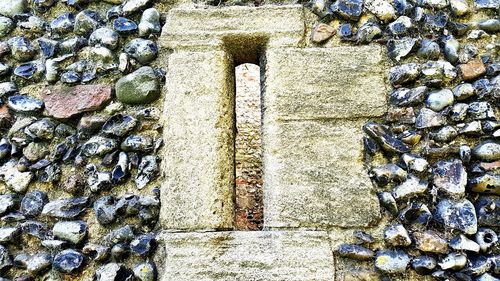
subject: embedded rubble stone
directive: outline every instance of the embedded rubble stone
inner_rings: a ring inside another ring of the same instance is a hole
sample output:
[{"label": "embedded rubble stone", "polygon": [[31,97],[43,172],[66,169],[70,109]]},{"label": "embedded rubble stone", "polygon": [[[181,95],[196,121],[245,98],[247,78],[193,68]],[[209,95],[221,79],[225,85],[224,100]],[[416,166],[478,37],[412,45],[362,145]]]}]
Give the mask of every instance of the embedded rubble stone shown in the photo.
[{"label": "embedded rubble stone", "polygon": [[9,17],[13,17],[18,14],[20,14],[24,12],[28,6],[28,1],[26,0],[10,0],[8,1],[0,1],[0,14]]},{"label": "embedded rubble stone", "polygon": [[386,126],[372,122],[368,122],[363,126],[363,130],[371,137],[377,141],[382,147],[382,148],[388,152],[397,153],[402,153],[409,152],[410,148],[400,140],[393,136]]},{"label": "embedded rubble stone", "polygon": [[377,183],[381,184],[385,184],[393,182],[402,182],[407,178],[408,174],[404,169],[395,164],[390,163],[380,166],[375,167],[370,170],[370,177],[374,178]]},{"label": "embedded rubble stone", "polygon": [[395,187],[392,192],[395,199],[397,200],[401,200],[424,194],[427,190],[428,182],[424,180],[420,180],[419,178],[415,176],[410,174],[406,180],[400,184]]},{"label": "embedded rubble stone", "polygon": [[498,237],[496,233],[496,232],[491,229],[487,228],[480,228],[477,232],[475,236],[475,240],[478,245],[479,245],[480,249],[481,252],[485,252],[489,250],[488,249],[494,245],[496,245],[498,241]]},{"label": "embedded rubble stone", "polygon": [[116,212],[115,201],[113,196],[103,196],[94,202],[94,206],[93,207],[95,214],[96,218],[100,224],[104,225],[109,224],[115,221],[116,219]]},{"label": "embedded rubble stone", "polygon": [[75,198],[68,198],[60,199],[47,203],[42,210],[42,214],[52,217],[69,219],[77,216],[82,213],[87,205],[89,198],[87,197],[77,197]]},{"label": "embedded rubble stone", "polygon": [[457,159],[449,160],[438,161],[435,165],[433,169],[433,181],[434,187],[450,195],[459,195],[464,194],[467,181],[467,173],[461,161]]},{"label": "embedded rubble stone", "polygon": [[410,259],[408,255],[404,251],[398,250],[379,250],[376,255],[375,260],[375,267],[381,271],[385,273],[393,274],[396,273],[401,273],[406,271],[406,266],[410,263]]},{"label": "embedded rubble stone", "polygon": [[85,222],[81,221],[58,221],[54,226],[52,230],[54,237],[70,242],[74,244],[78,244],[83,241],[87,233],[87,226]]},{"label": "embedded rubble stone", "polygon": [[416,257],[412,259],[411,264],[412,267],[418,274],[423,275],[427,275],[433,272],[437,266],[437,262],[433,257],[421,255]]},{"label": "embedded rubble stone", "polygon": [[409,246],[412,242],[410,237],[407,231],[403,225],[399,224],[394,224],[396,225],[391,225],[385,228],[384,233],[384,239],[389,245],[394,246]]},{"label": "embedded rubble stone", "polygon": [[476,234],[478,226],[477,223],[477,219],[475,209],[473,205],[469,200],[465,199],[451,200],[453,199],[442,199],[437,205],[437,209],[434,215],[435,220],[443,224],[445,228],[450,229],[454,229],[459,230],[467,234]]},{"label": "embedded rubble stone", "polygon": [[362,13],[363,9],[363,1],[361,0],[336,0],[330,7],[330,8],[333,12],[346,19],[353,20],[358,20],[360,17]]},{"label": "embedded rubble stone", "polygon": [[140,235],[140,236],[130,242],[130,248],[132,252],[140,256],[147,256],[151,255],[156,248],[156,242],[155,235],[152,233],[148,233],[146,234]]},{"label": "embedded rubble stone", "polygon": [[121,102],[129,104],[138,104],[149,103],[157,99],[160,95],[160,85],[153,68],[145,66],[140,68],[134,72],[119,79],[115,86],[117,99]]},{"label": "embedded rubble stone", "polygon": [[75,250],[71,249],[67,249],[60,252],[54,257],[53,264],[54,269],[61,272],[66,273],[71,273],[77,271],[83,264],[84,259],[83,255],[79,252]]},{"label": "embedded rubble stone", "polygon": [[19,233],[20,235],[21,229],[18,227],[0,227],[0,243],[8,243],[13,242],[17,239],[19,238]]},{"label": "embedded rubble stone", "polygon": [[132,280],[133,276],[133,272],[122,264],[116,263],[108,263],[98,268],[96,272],[95,273],[95,280],[98,281],[109,281],[128,280]]},{"label": "embedded rubble stone", "polygon": [[390,69],[390,81],[393,85],[398,86],[414,81],[420,74],[420,67],[418,64],[414,63],[410,63],[408,64],[404,64],[399,66],[395,66]]},{"label": "embedded rubble stone", "polygon": [[488,194],[493,194],[500,195],[500,175],[487,173],[486,174],[476,177],[469,179],[467,187],[473,192]]},{"label": "embedded rubble stone", "polygon": [[425,252],[438,253],[444,254],[448,252],[448,245],[446,240],[440,236],[440,234],[432,230],[428,230],[423,232],[417,232],[413,233],[413,237],[415,241],[416,247],[418,249]]},{"label": "embedded rubble stone", "polygon": [[40,100],[28,96],[22,95],[17,95],[13,96],[9,96],[7,105],[8,104],[9,108],[16,112],[23,113],[36,113],[42,110],[44,106],[44,103]]},{"label": "embedded rubble stone", "polygon": [[441,113],[433,111],[433,110],[425,108],[422,108],[417,116],[415,124],[416,129],[422,129],[426,128],[442,126],[446,123],[446,118]]},{"label": "embedded rubble stone", "polygon": [[12,267],[13,266],[13,262],[9,252],[7,248],[1,245],[0,246],[0,272],[2,272]]},{"label": "embedded rubble stone", "polygon": [[315,43],[321,43],[329,39],[334,35],[336,31],[335,28],[329,25],[322,23],[318,23],[313,29],[311,33],[311,40]]},{"label": "embedded rubble stone", "polygon": [[426,100],[426,105],[431,109],[435,111],[439,111],[443,109],[448,106],[452,105],[454,101],[454,96],[451,90],[446,89],[442,89],[442,90],[430,92]]},{"label": "embedded rubble stone", "polygon": [[115,149],[118,145],[116,141],[113,139],[100,136],[93,136],[93,137],[83,144],[81,148],[81,152],[86,156],[102,156],[110,152]]},{"label": "embedded rubble stone", "polygon": [[94,111],[101,108],[102,105],[111,99],[111,87],[103,85],[79,85],[72,87],[50,87],[43,91],[42,98],[45,104],[45,107],[49,115],[55,118],[66,119],[84,112]]},{"label": "embedded rubble stone", "polygon": [[469,81],[474,80],[479,77],[485,74],[486,73],[486,69],[481,59],[474,59],[476,60],[472,60],[466,64],[462,64],[458,66],[460,73],[461,74],[464,81]]},{"label": "embedded rubble stone", "polygon": [[24,193],[27,189],[30,183],[34,178],[34,174],[28,171],[24,172],[19,171],[17,167],[17,162],[13,159],[0,167],[0,175],[2,178],[1,180],[5,183],[8,188],[18,193]]},{"label": "embedded rubble stone", "polygon": [[15,265],[22,268],[25,268],[30,274],[35,275],[42,272],[50,267],[52,262],[52,255],[43,251],[42,253],[37,253],[32,255],[26,254],[20,254],[15,257],[14,262]]},{"label": "embedded rubble stone", "polygon": [[495,196],[481,196],[475,203],[476,212],[478,220],[478,224],[481,226],[487,226],[496,227],[500,226],[500,199]]},{"label": "embedded rubble stone", "polygon": [[452,249],[460,251],[468,251],[477,253],[481,250],[479,244],[468,238],[464,235],[463,234],[459,234],[450,240],[449,245]]},{"label": "embedded rubble stone", "polygon": [[47,196],[45,192],[38,190],[33,190],[25,195],[22,200],[21,203],[21,211],[24,215],[34,217],[34,216],[38,216],[42,212],[43,208],[48,202],[49,201]]},{"label": "embedded rubble stone", "polygon": [[389,1],[381,0],[365,0],[364,2],[366,9],[372,13],[378,18],[382,21],[387,22],[395,18],[396,16],[396,11]]},{"label": "embedded rubble stone", "polygon": [[156,266],[151,262],[145,262],[143,263],[137,264],[133,269],[134,276],[139,280],[137,281],[155,281],[156,279],[157,273]]},{"label": "embedded rubble stone", "polygon": [[138,189],[144,188],[148,183],[156,178],[159,174],[159,164],[158,166],[159,159],[157,156],[151,155],[143,156],[138,167],[138,172],[135,179],[135,183]]},{"label": "embedded rubble stone", "polygon": [[438,264],[443,270],[449,270],[447,269],[456,270],[461,269],[466,266],[467,261],[467,257],[463,254],[457,253],[454,252],[449,254],[441,260]]},{"label": "embedded rubble stone", "polygon": [[372,258],[375,254],[373,251],[359,245],[346,244],[342,244],[338,247],[337,252],[341,257],[345,257],[358,260],[368,260]]},{"label": "embedded rubble stone", "polygon": [[150,8],[143,11],[140,21],[140,22],[138,26],[139,34],[140,37],[145,37],[150,35],[151,34],[159,33],[161,31],[160,14],[157,9],[153,8]]},{"label": "embedded rubble stone", "polygon": [[483,161],[490,162],[500,160],[500,144],[494,141],[485,141],[478,145],[472,149],[472,155],[478,159]]}]

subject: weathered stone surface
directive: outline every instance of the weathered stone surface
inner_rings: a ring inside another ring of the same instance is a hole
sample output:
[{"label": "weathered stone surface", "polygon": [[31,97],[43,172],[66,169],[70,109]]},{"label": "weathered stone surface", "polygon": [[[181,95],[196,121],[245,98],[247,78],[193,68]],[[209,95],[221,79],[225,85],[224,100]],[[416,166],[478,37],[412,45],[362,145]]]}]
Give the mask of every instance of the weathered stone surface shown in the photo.
[{"label": "weathered stone surface", "polygon": [[223,37],[228,40],[236,34],[244,34],[245,37],[251,38],[253,42],[269,38],[269,46],[297,46],[303,39],[302,37],[305,32],[304,17],[303,9],[301,5],[286,5],[288,6],[256,7],[240,7],[236,6],[232,7],[213,9],[200,9],[178,8],[170,10],[166,21],[167,23],[160,38],[159,43],[164,47],[176,49],[174,48],[185,46],[198,46],[203,45],[207,46],[220,45]]},{"label": "weathered stone surface", "polygon": [[[293,48],[268,50],[265,55],[266,63],[265,113],[269,118],[278,119],[305,119],[338,118],[371,117],[383,115],[387,109],[386,102],[387,85],[383,82],[387,71],[385,52],[381,47],[374,45],[354,47],[339,47],[320,49],[297,49]],[[314,65],[314,67],[303,67],[307,65]]]},{"label": "weathered stone surface", "polygon": [[462,76],[465,81],[470,81],[475,79],[481,76],[486,73],[486,69],[481,59],[476,59],[471,61],[466,64],[462,64],[458,66],[459,69]]},{"label": "weathered stone surface", "polygon": [[264,122],[263,143],[267,148],[264,157],[264,182],[265,226],[270,227],[295,227],[366,226],[375,222],[379,216],[379,203],[362,163],[362,132],[361,128],[364,121],[344,121],[300,120],[302,121]]},{"label": "weathered stone surface", "polygon": [[73,87],[50,87],[43,91],[42,98],[49,115],[56,118],[69,118],[80,113],[92,111],[99,109],[101,105],[111,99],[111,87],[103,85],[80,85]]},{"label": "weathered stone surface", "polygon": [[[385,99],[386,87],[383,83],[385,71],[382,61],[383,56],[378,47],[369,46],[355,49],[350,48],[312,49],[292,49],[268,50],[266,54],[266,66],[264,92],[263,132],[264,160],[265,226],[275,228],[290,227],[366,226],[374,222],[379,217],[379,205],[361,160],[362,154],[362,136],[361,127],[366,120],[344,121],[336,118],[380,116],[386,109]],[[341,72],[343,68],[358,69],[351,72]],[[310,64],[318,65],[313,68],[298,67]],[[360,62],[360,65],[352,66],[352,61]],[[299,85],[296,81],[304,81],[304,77],[308,81]],[[336,68],[328,68],[327,65],[336,65]]]},{"label": "weathered stone surface", "polygon": [[232,191],[234,184],[234,167],[233,122],[232,118],[234,101],[233,86],[231,74],[234,68],[229,62],[229,58],[224,52],[215,51],[211,52],[181,52],[170,55],[165,97],[169,102],[165,103],[165,123],[164,134],[165,146],[169,148],[163,158],[165,177],[161,195],[162,201],[160,221],[164,229],[230,229],[233,224],[233,208]]},{"label": "weathered stone surface", "polygon": [[225,232],[203,233],[165,233],[161,235],[167,255],[164,260],[164,269],[161,280],[265,280],[269,281],[278,280],[317,280],[333,280],[334,276],[333,267],[333,255],[328,241],[326,232],[318,231],[263,231],[259,232]]},{"label": "weathered stone surface", "polygon": [[311,40],[316,43],[320,43],[325,41],[332,37],[335,33],[336,32],[335,28],[329,25],[322,23],[318,23],[313,29],[311,33]]}]

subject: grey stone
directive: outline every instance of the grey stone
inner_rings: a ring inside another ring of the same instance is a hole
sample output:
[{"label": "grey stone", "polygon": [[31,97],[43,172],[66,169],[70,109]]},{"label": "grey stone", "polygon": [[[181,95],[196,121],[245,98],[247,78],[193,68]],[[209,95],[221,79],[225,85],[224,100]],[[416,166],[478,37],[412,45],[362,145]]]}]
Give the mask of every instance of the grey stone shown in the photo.
[{"label": "grey stone", "polygon": [[112,151],[112,150],[116,149],[118,145],[116,141],[114,139],[102,137],[103,136],[94,136],[86,142],[83,145],[81,149],[82,153],[87,156],[91,157],[92,156],[101,156]]},{"label": "grey stone", "polygon": [[0,271],[5,271],[12,267],[13,263],[9,252],[7,248],[1,245],[0,246]]},{"label": "grey stone", "polygon": [[115,50],[117,48],[119,41],[119,36],[115,31],[111,29],[106,27],[96,29],[90,36],[89,39],[89,44],[92,45],[100,45],[105,47],[111,50]]},{"label": "grey stone", "polygon": [[21,202],[21,211],[24,215],[34,217],[34,216],[38,216],[42,212],[43,208],[48,201],[49,201],[47,196],[45,192],[38,190],[33,190],[25,195]]},{"label": "grey stone", "polygon": [[139,38],[135,38],[125,45],[124,50],[129,56],[137,60],[141,64],[145,65],[149,63],[157,57],[158,53],[158,48],[155,42],[148,40]]},{"label": "grey stone", "polygon": [[131,241],[129,245],[131,250],[133,253],[142,257],[151,255],[155,250],[157,245],[155,235],[152,233],[148,233],[141,235]]},{"label": "grey stone", "polygon": [[121,102],[131,104],[138,104],[149,103],[157,99],[160,95],[160,87],[158,79],[154,71],[151,67],[142,67],[134,72],[119,79],[115,86],[117,99]]},{"label": "grey stone", "polygon": [[494,141],[485,141],[476,146],[472,149],[472,155],[476,158],[480,160],[488,162],[492,162],[500,159],[500,144]]},{"label": "grey stone", "polygon": [[396,17],[396,11],[389,1],[381,0],[365,0],[365,8],[372,13],[380,20],[384,22],[388,22]]},{"label": "grey stone", "polygon": [[475,236],[475,240],[479,246],[482,253],[483,252],[487,252],[489,248],[497,244],[498,240],[498,236],[497,236],[496,232],[491,229],[487,228],[480,228],[477,232]]},{"label": "grey stone", "polygon": [[115,201],[113,196],[103,196],[94,202],[94,206],[93,207],[96,218],[99,223],[103,225],[109,224],[115,221],[116,217],[116,214]]},{"label": "grey stone", "polygon": [[424,59],[428,59],[433,60],[438,59],[441,52],[438,43],[428,39],[423,39],[421,43],[421,45],[417,53],[418,56]]},{"label": "grey stone", "polygon": [[54,269],[61,272],[66,273],[71,273],[77,271],[83,264],[84,259],[83,255],[79,252],[75,250],[71,249],[67,249],[60,252],[54,257],[53,264]]},{"label": "grey stone", "polygon": [[411,262],[412,267],[418,274],[423,275],[427,275],[433,272],[437,266],[437,262],[433,257],[427,256],[418,256],[414,258],[413,258]]},{"label": "grey stone", "polygon": [[431,109],[435,111],[440,111],[446,107],[452,105],[454,101],[454,96],[451,90],[446,89],[442,89],[442,90],[430,92],[426,100],[426,105]]},{"label": "grey stone", "polygon": [[453,200],[449,199],[442,199],[437,205],[437,209],[434,215],[435,220],[444,225],[445,228],[450,229],[455,229],[463,232],[466,234],[476,234],[478,226],[477,223],[477,219],[475,209],[472,203],[466,199]]},{"label": "grey stone", "polygon": [[375,259],[375,267],[382,272],[392,274],[405,272],[407,266],[410,262],[409,256],[404,252],[400,250],[378,250]]},{"label": "grey stone", "polygon": [[36,275],[43,272],[51,266],[52,260],[52,256],[48,253],[42,252],[31,255],[27,254],[20,254],[15,257],[14,261],[15,265],[25,269],[31,274]]},{"label": "grey stone", "polygon": [[12,0],[6,1],[8,0],[2,0],[4,1],[0,1],[0,14],[11,18],[18,14],[22,13],[28,8],[28,4],[27,0]]},{"label": "grey stone", "polygon": [[138,152],[150,152],[153,148],[153,140],[150,136],[144,135],[130,135],[121,143],[120,148],[124,151],[129,152],[133,151]]},{"label": "grey stone", "polygon": [[410,174],[406,180],[400,184],[395,187],[392,192],[393,195],[396,200],[401,200],[408,199],[412,197],[424,194],[427,190],[428,182],[424,180],[420,180],[419,178],[415,176]]},{"label": "grey stone", "polygon": [[415,44],[416,44],[417,40],[414,38],[405,37],[401,39],[390,39],[387,44],[389,57],[395,60],[395,61],[399,61],[403,58],[404,58],[408,57],[414,48]]},{"label": "grey stone", "polygon": [[419,113],[416,119],[416,123],[415,124],[416,128],[421,129],[433,127],[436,127],[444,125],[446,123],[446,119],[442,114],[426,108],[422,108]]},{"label": "grey stone", "polygon": [[111,231],[105,236],[104,236],[102,241],[103,241],[106,246],[111,246],[118,243],[124,243],[129,242],[133,240],[135,236],[133,227],[130,225],[125,225],[125,226],[115,229]]},{"label": "grey stone", "polygon": [[135,277],[140,281],[155,281],[157,277],[157,272],[155,264],[152,262],[144,262],[134,266],[133,271]]},{"label": "grey stone", "polygon": [[451,239],[449,243],[449,246],[453,249],[459,251],[468,251],[472,252],[477,253],[481,250],[479,244],[468,238],[464,235],[463,234],[459,234]]},{"label": "grey stone", "polygon": [[57,33],[61,34],[65,34],[70,32],[73,31],[75,22],[75,16],[71,13],[64,13],[59,16],[53,20],[51,21],[50,25],[51,31]]},{"label": "grey stone", "polygon": [[32,45],[30,40],[22,36],[17,36],[19,37],[14,37],[8,40],[8,43],[11,51],[12,57],[18,61],[23,62],[29,61],[31,59],[35,56],[36,52],[36,48]]},{"label": "grey stone", "polygon": [[87,224],[83,221],[58,221],[54,226],[52,230],[54,237],[70,242],[74,244],[78,244],[83,241],[83,240],[87,234]]},{"label": "grey stone", "polygon": [[159,174],[159,165],[158,167],[159,157],[152,155],[148,155],[143,157],[142,158],[138,168],[138,172],[135,179],[135,183],[138,189],[144,188],[148,183],[156,178]]},{"label": "grey stone", "polygon": [[160,13],[154,8],[145,9],[141,17],[140,22],[138,26],[139,32],[139,36],[143,37],[158,33],[161,31],[160,17]]},{"label": "grey stone", "polygon": [[43,109],[44,105],[43,101],[40,100],[29,96],[23,95],[16,95],[14,96],[10,96],[8,99],[8,104],[9,108],[16,112],[23,113],[35,113],[40,111]]},{"label": "grey stone", "polygon": [[406,35],[412,27],[413,26],[412,22],[410,18],[406,16],[400,16],[399,18],[387,25],[388,29],[391,33],[393,35],[397,36]]},{"label": "grey stone", "polygon": [[116,263],[109,263],[107,264],[102,266],[97,269],[95,273],[95,280],[98,281],[113,281],[124,280],[124,281],[133,279],[133,272],[122,264]]},{"label": "grey stone", "polygon": [[77,216],[82,213],[86,206],[88,202],[88,197],[77,197],[73,198],[64,198],[49,202],[43,207],[42,214],[52,217],[69,219]]},{"label": "grey stone", "polygon": [[74,28],[73,32],[78,35],[84,36],[88,36],[95,30],[99,27],[101,23],[100,22],[101,20],[98,13],[94,11],[90,10],[84,10],[77,14],[75,18]]},{"label": "grey stone", "polygon": [[453,270],[457,270],[461,269],[465,266],[467,262],[467,258],[465,255],[458,253],[450,253],[439,262],[438,263],[441,268],[441,269],[446,270],[450,269]]},{"label": "grey stone", "polygon": [[475,94],[475,90],[472,84],[468,83],[462,83],[453,88],[453,93],[454,95],[457,100],[463,100],[473,96]]},{"label": "grey stone", "polygon": [[363,1],[361,0],[336,0],[330,7],[330,8],[333,12],[346,19],[353,20],[355,21],[359,19],[363,11]]},{"label": "grey stone", "polygon": [[420,74],[420,67],[418,64],[414,63],[407,63],[409,64],[404,64],[399,66],[395,66],[390,69],[390,81],[393,85],[398,86],[414,81]]},{"label": "grey stone", "polygon": [[438,161],[435,165],[433,172],[433,183],[435,188],[448,194],[449,195],[462,195],[465,191],[465,187],[467,183],[467,173],[461,161],[456,159],[446,160]]},{"label": "grey stone", "polygon": [[11,32],[14,27],[14,22],[9,18],[0,16],[0,37],[3,37],[7,35]]},{"label": "grey stone", "polygon": [[364,247],[359,245],[345,244],[341,244],[336,251],[339,255],[339,256],[358,260],[369,260],[373,258],[375,254],[374,252]]},{"label": "grey stone", "polygon": [[389,245],[394,246],[409,246],[412,242],[407,231],[403,225],[399,224],[395,224],[389,226],[384,229],[384,239]]},{"label": "grey stone", "polygon": [[32,137],[44,140],[49,140],[53,139],[54,135],[54,131],[56,127],[56,123],[51,120],[52,119],[47,118],[43,118],[33,123],[27,127],[26,126],[25,132]]},{"label": "grey stone", "polygon": [[149,0],[126,0],[122,5],[122,10],[125,15],[128,15],[138,11],[142,9],[148,5],[151,1]]},{"label": "grey stone", "polygon": [[9,243],[13,242],[17,239],[19,238],[19,233],[20,235],[21,229],[18,227],[1,227],[0,230],[0,243]]},{"label": "grey stone", "polygon": [[405,106],[416,105],[424,101],[427,94],[427,86],[420,86],[415,88],[410,89],[406,88],[399,88],[392,91],[389,97],[389,100],[391,104],[399,106]]},{"label": "grey stone", "polygon": [[374,40],[375,39],[381,36],[382,32],[381,28],[376,24],[371,22],[368,22],[359,27],[357,34],[356,32],[356,41],[359,43],[363,44],[367,44]]},{"label": "grey stone", "polygon": [[1,194],[0,197],[0,215],[4,215],[6,212],[11,210],[19,203],[19,199],[15,194],[11,194],[7,193],[8,194]]}]

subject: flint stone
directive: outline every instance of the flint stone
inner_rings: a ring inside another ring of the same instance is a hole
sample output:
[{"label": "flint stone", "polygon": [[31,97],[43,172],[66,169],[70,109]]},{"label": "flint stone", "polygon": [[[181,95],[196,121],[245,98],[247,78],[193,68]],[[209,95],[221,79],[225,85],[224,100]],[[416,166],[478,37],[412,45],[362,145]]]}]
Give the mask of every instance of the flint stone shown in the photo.
[{"label": "flint stone", "polygon": [[123,77],[116,83],[116,95],[118,100],[124,103],[133,104],[149,103],[157,99],[160,95],[160,85],[153,68],[145,66],[140,68],[134,72]]},{"label": "flint stone", "polygon": [[461,161],[457,159],[452,160],[440,161],[436,163],[433,172],[433,180],[434,186],[438,189],[443,191],[450,195],[462,195],[465,191],[465,187],[467,183],[467,173]]},{"label": "flint stone", "polygon": [[83,241],[87,233],[87,225],[82,221],[59,221],[54,225],[53,229],[53,233],[54,237],[70,242],[74,244],[78,244]]},{"label": "flint stone", "polygon": [[385,273],[393,274],[396,273],[401,273],[406,271],[406,266],[410,263],[410,259],[408,255],[404,251],[398,250],[381,250],[377,252],[375,260],[375,267],[381,271]]},{"label": "flint stone", "polygon": [[50,87],[42,93],[42,98],[49,115],[55,118],[66,119],[78,114],[85,112],[94,111],[100,108],[105,103],[111,99],[111,87],[102,85],[79,85],[77,86],[68,88],[62,87]]},{"label": "flint stone", "polygon": [[77,216],[83,212],[88,202],[89,198],[87,197],[80,197],[76,198],[68,198],[52,201],[45,205],[43,209],[42,214],[52,217],[61,218],[73,218]]},{"label": "flint stone", "polygon": [[453,200],[451,199],[442,199],[437,205],[437,209],[434,215],[434,219],[440,223],[444,225],[445,228],[450,229],[455,229],[463,232],[466,234],[476,234],[478,226],[477,223],[476,211],[472,203],[466,199]]}]

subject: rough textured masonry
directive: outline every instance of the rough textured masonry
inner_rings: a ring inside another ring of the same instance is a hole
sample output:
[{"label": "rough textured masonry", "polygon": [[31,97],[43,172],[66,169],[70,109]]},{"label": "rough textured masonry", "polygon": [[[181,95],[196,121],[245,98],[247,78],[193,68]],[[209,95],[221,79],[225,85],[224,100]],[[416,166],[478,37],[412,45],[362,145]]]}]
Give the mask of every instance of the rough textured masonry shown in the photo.
[{"label": "rough textured masonry", "polygon": [[[330,243],[322,243],[314,247],[324,247],[316,252],[309,249],[315,235],[321,235],[327,240],[326,232],[301,232],[305,229],[324,230],[334,227],[365,227],[375,224],[380,217],[378,200],[363,165],[362,126],[369,118],[382,116],[386,109],[385,87],[386,58],[380,46],[313,48],[304,46],[305,21],[301,5],[257,8],[236,7],[206,11],[198,17],[196,10],[175,9],[170,11],[161,41],[163,45],[174,50],[168,60],[169,71],[167,76],[164,137],[168,151],[164,158],[165,183],[163,187],[160,223],[165,232],[162,236],[166,243],[167,268],[163,275],[164,280],[216,279],[227,280],[232,277],[241,280],[253,277],[259,280],[332,280],[333,272],[313,259],[332,262]],[[234,151],[234,109],[233,70],[236,59],[251,58],[260,55],[259,63],[264,72],[262,85],[263,117],[262,131],[264,190],[264,232],[168,234],[173,231],[206,231],[232,229],[233,225]],[[205,256],[213,249],[196,249],[211,240],[220,241],[224,256],[220,258]],[[297,257],[291,252],[311,250],[297,272],[284,269],[297,267]],[[271,245],[297,243],[299,248],[276,248]],[[275,261],[253,268],[248,254],[256,265],[271,258]],[[254,46],[258,49],[239,49],[237,44]],[[296,83],[304,77],[313,77],[309,82]],[[339,66],[328,71],[322,71],[328,65]],[[289,17],[297,14],[296,21],[290,24]],[[260,29],[262,19],[267,21],[264,29]],[[184,25],[192,26],[189,30],[178,28]],[[347,67],[355,70],[351,72],[342,71]],[[296,230],[282,233],[279,229]],[[287,238],[290,234],[294,237],[290,242]],[[232,38],[228,44],[225,37]]]}]

